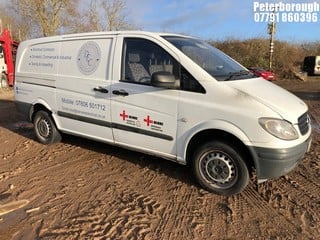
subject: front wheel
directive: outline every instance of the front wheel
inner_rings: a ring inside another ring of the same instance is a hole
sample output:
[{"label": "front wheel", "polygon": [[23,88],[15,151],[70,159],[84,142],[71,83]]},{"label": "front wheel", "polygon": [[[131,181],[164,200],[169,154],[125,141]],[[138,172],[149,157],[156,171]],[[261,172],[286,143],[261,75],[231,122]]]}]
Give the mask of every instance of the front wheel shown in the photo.
[{"label": "front wheel", "polygon": [[213,141],[204,144],[196,151],[193,157],[193,168],[194,174],[199,184],[207,190],[214,193],[227,196],[241,192],[247,185],[249,181],[249,174],[248,169],[239,151],[224,142],[217,141]]},{"label": "front wheel", "polygon": [[48,112],[40,110],[40,111],[36,112],[33,121],[35,133],[38,140],[42,143],[47,145],[55,143],[61,141],[61,136]]}]

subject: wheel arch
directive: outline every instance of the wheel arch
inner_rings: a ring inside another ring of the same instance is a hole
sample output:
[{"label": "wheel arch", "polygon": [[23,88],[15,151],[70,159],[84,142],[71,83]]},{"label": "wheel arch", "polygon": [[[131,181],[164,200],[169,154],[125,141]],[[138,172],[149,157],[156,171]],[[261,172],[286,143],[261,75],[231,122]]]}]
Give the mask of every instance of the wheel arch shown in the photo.
[{"label": "wheel arch", "polygon": [[252,168],[255,167],[254,159],[250,151],[246,145],[236,136],[224,130],[220,129],[206,129],[199,132],[192,136],[192,137],[188,143],[186,150],[186,162],[189,166],[192,162],[193,155],[196,149],[203,144],[207,142],[217,140],[217,141],[221,141],[234,147],[239,151],[242,155],[250,173],[252,173]]},{"label": "wheel arch", "polygon": [[48,112],[52,117],[52,110],[49,105],[50,104],[48,104],[43,100],[41,99],[32,103],[32,107],[31,107],[29,115],[29,119],[33,122],[36,111],[37,113],[40,109],[41,110]]}]

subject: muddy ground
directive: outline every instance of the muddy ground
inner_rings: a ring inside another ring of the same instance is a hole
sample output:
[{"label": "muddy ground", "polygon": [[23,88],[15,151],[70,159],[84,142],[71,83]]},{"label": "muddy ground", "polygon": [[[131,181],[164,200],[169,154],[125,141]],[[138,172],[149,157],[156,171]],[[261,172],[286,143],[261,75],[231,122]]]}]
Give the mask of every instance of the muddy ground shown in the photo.
[{"label": "muddy ground", "polygon": [[291,173],[279,179],[266,182],[259,185],[252,181],[242,194],[229,197],[215,195],[202,190],[195,182],[189,168],[161,159],[103,144],[66,135],[62,143],[52,146],[45,146],[36,141],[31,125],[20,121],[14,109],[13,92],[0,90],[0,207],[15,201],[27,200],[28,204],[21,208],[0,216],[0,239],[158,239],[320,239],[320,81],[305,82],[290,80],[277,82],[298,95],[309,105],[313,124],[313,142],[311,150],[300,165]]}]

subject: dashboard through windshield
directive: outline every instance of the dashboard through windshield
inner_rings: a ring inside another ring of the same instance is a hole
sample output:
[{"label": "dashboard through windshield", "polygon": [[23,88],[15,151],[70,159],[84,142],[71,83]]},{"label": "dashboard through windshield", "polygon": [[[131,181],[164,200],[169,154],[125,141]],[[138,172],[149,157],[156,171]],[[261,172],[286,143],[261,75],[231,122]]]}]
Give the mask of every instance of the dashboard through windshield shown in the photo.
[{"label": "dashboard through windshield", "polygon": [[238,80],[243,79],[252,78],[255,76],[230,57],[221,51],[215,48],[209,44],[204,41],[198,39],[176,36],[164,36],[162,37],[172,44],[185,54],[217,80],[219,81]]}]

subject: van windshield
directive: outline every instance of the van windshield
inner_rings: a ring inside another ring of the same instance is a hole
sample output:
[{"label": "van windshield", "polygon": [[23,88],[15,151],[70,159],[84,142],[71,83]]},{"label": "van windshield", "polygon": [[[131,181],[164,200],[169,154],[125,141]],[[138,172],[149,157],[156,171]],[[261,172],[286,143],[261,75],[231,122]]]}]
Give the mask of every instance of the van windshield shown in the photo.
[{"label": "van windshield", "polygon": [[164,36],[162,37],[172,44],[190,58],[202,68],[206,71],[212,76],[219,81],[238,80],[242,79],[253,78],[254,75],[231,58],[225,54],[221,51],[215,48],[209,44],[203,41],[197,39],[175,36]]}]

